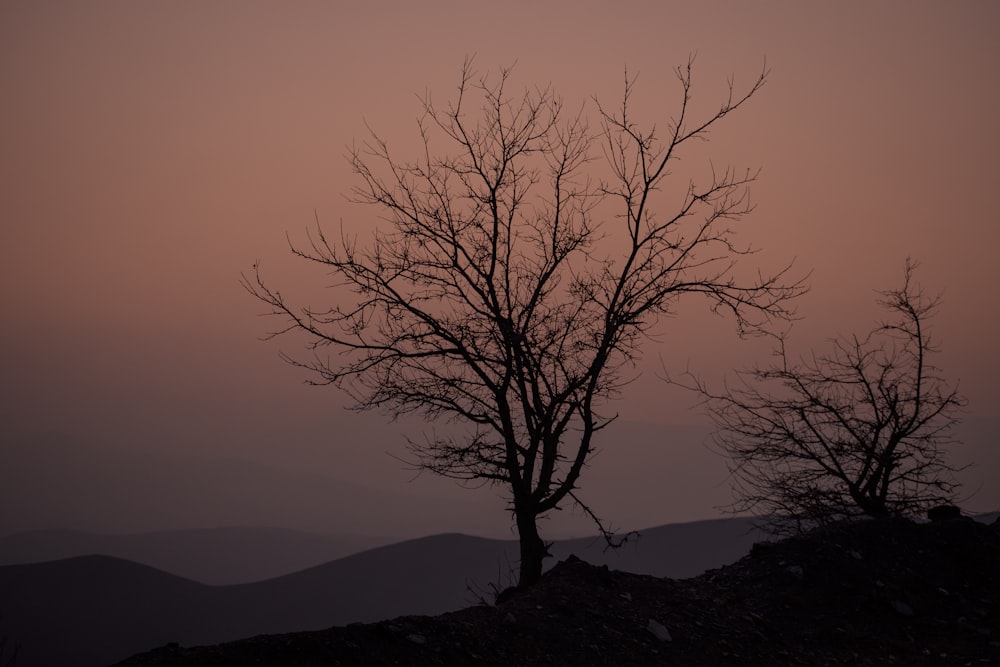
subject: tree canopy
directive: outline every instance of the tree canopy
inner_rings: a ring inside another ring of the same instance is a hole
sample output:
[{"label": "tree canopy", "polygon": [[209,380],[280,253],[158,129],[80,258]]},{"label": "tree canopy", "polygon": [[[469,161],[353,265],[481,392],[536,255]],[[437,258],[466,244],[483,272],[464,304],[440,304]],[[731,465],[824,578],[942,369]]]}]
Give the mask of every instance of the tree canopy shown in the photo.
[{"label": "tree canopy", "polygon": [[630,100],[635,80],[627,76],[621,102],[610,109],[595,101],[596,129],[589,124],[586,104],[572,112],[550,86],[511,92],[511,69],[481,76],[466,61],[454,99],[442,107],[425,95],[417,125],[424,151],[409,160],[399,159],[375,132],[348,154],[359,183],[351,190],[353,202],[371,206],[380,218],[363,241],[344,232],[332,238],[318,223],[304,245],[293,245],[294,254],[328,269],[338,288],[354,297],[319,308],[295,304],[265,282],[257,266],[243,284],[285,323],[274,334],[297,331],[307,334],[311,356],[287,358],[310,372],[314,382],[335,385],[350,394],[358,409],[452,421],[466,426],[460,435],[412,437],[409,448],[416,466],[459,480],[483,480],[506,490],[521,539],[521,585],[537,580],[547,551],[535,525],[538,517],[568,502],[577,502],[597,518],[575,493],[596,434],[613,420],[605,407],[620,391],[651,327],[683,298],[698,296],[732,317],[742,333],[791,316],[789,301],[805,289],[786,267],[770,274],[753,270],[749,279],[738,278],[735,263],[755,250],[735,241],[733,226],[752,210],[748,189],[757,171],[714,170],[706,182],[689,181],[675,202],[665,203],[661,192],[684,148],[707,137],[708,130],[747,103],[765,85],[766,70],[740,92],[731,81],[728,94],[707,117],[691,117],[692,61],[674,71],[680,88],[678,107],[659,127],[642,128],[631,118]]}]

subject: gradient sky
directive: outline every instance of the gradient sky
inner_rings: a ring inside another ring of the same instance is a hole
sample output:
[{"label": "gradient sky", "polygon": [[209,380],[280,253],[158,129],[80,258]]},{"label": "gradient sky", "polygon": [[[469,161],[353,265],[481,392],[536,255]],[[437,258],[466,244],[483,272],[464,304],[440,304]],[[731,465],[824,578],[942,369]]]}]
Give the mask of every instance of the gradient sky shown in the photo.
[{"label": "gradient sky", "polygon": [[[516,62],[515,81],[524,85],[552,83],[572,106],[594,95],[607,102],[619,99],[625,68],[639,74],[635,111],[649,121],[670,116],[678,97],[672,68],[696,52],[695,102],[715,103],[730,75],[747,82],[766,60],[771,79],[755,100],[712,134],[707,151],[678,167],[704,168],[707,161],[762,169],[746,234],[772,265],[790,258],[813,275],[791,340],[804,351],[837,334],[866,330],[877,315],[873,291],[897,285],[907,255],[923,263],[917,277],[931,291],[944,290],[944,304],[932,327],[944,350],[937,361],[969,398],[967,418],[984,429],[997,426],[999,355],[997,345],[1000,227],[995,194],[1000,173],[1000,48],[996,39],[1000,5],[995,2],[490,2],[434,0],[430,2],[68,2],[14,0],[0,3],[0,254],[2,436],[5,443],[50,430],[139,451],[240,458],[392,488],[409,477],[385,452],[399,447],[399,426],[381,427],[379,418],[346,412],[337,390],[305,388],[302,376],[276,358],[278,349],[296,352],[293,341],[259,342],[270,323],[237,281],[256,259],[285,292],[323,296],[316,275],[303,271],[287,254],[285,231],[300,239],[316,212],[329,225],[375,213],[346,206],[343,196],[354,183],[344,158],[345,147],[372,125],[402,154],[413,144],[418,95],[426,89],[442,100],[452,93],[463,59],[471,53],[482,70]],[[697,425],[691,397],[666,388],[656,377],[661,362],[674,371],[688,364],[712,378],[758,359],[765,350],[736,340],[730,323],[705,315],[703,304],[691,303],[649,347],[643,374],[617,406],[623,420],[651,425]],[[684,489],[641,520],[679,520],[715,514],[718,463],[696,447],[712,490],[682,483],[699,464],[671,451],[618,456],[611,433],[602,458],[623,481],[655,459],[664,469],[657,483]],[[982,448],[978,481],[1000,478],[995,449]],[[1000,499],[987,483],[979,509],[996,509]],[[443,483],[420,481],[436,493],[449,493]],[[603,492],[625,497],[627,481]]]}]

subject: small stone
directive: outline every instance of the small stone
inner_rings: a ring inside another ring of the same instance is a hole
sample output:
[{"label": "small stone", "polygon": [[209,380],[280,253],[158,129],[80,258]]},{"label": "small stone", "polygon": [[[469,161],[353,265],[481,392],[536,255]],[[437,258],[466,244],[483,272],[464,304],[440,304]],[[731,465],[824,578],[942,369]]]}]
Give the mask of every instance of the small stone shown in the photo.
[{"label": "small stone", "polygon": [[859,561],[863,559],[861,553],[855,550],[850,550],[850,554],[852,558]]},{"label": "small stone", "polygon": [[516,618],[514,614],[509,612],[503,617],[503,623],[506,625],[513,625],[517,622]]},{"label": "small stone", "polygon": [[653,619],[649,619],[646,629],[661,641],[665,641],[667,642],[672,641],[671,635],[665,626]]},{"label": "small stone", "polygon": [[893,600],[889,603],[895,611],[900,614],[904,616],[913,616],[914,612],[913,608],[906,603],[899,600]]},{"label": "small stone", "polygon": [[422,635],[415,633],[407,635],[407,639],[411,642],[418,645],[422,645],[426,643],[425,639]]},{"label": "small stone", "polygon": [[626,592],[620,594],[620,597],[626,600],[631,602],[633,598],[632,597],[630,593]]},{"label": "small stone", "polygon": [[791,565],[785,569],[794,577],[799,580],[804,579],[804,570],[801,566],[797,565]]}]

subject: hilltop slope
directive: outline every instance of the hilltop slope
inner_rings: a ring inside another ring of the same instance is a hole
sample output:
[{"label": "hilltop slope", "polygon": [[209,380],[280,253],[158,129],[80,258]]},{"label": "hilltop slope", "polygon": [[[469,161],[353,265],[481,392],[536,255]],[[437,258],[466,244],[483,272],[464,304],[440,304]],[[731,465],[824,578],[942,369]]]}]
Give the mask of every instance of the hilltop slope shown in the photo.
[{"label": "hilltop slope", "polygon": [[195,648],[169,646],[128,659],[120,667],[275,665],[525,665],[882,665],[886,664],[935,665],[997,664],[1000,656],[1000,528],[958,518],[924,525],[902,520],[867,521],[832,526],[808,535],[758,547],[737,563],[682,581],[612,571],[569,558],[545,574],[541,583],[494,606],[478,606],[436,617],[403,617],[373,624],[336,627],[321,631],[259,637],[223,645]]},{"label": "hilltop slope", "polygon": [[[100,666],[167,642],[206,644],[233,640],[259,634],[323,629],[332,625],[376,621],[406,614],[440,614],[467,606],[510,583],[517,556],[517,542],[456,535],[438,535],[380,547],[272,579],[240,585],[207,586],[118,558],[91,555],[51,562],[0,567],[0,639],[8,638],[8,648],[19,644],[18,667],[42,667],[50,665]],[[603,541],[593,538],[557,542],[551,549],[558,559],[572,554],[621,570],[682,577],[737,560],[760,536],[744,518],[667,525],[650,529],[618,551],[605,551]],[[170,546],[161,534],[141,538],[144,545]],[[165,552],[150,548],[160,559],[169,560]]]},{"label": "hilltop slope", "polygon": [[440,535],[374,549],[329,563],[266,581],[230,586],[207,586],[118,558],[95,555],[42,563],[0,567],[0,638],[7,638],[9,647],[19,646],[17,667],[45,667],[51,665],[100,666],[165,642],[212,643],[260,634],[320,628],[360,621],[373,621],[403,614],[434,614],[472,603],[465,577],[486,581],[497,576],[498,547],[494,541],[457,535]]}]

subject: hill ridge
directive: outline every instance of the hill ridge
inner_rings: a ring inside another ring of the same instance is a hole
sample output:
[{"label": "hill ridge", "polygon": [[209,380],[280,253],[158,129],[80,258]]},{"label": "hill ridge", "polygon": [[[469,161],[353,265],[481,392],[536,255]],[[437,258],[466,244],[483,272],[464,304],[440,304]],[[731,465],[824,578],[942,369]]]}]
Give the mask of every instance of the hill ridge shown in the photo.
[{"label": "hill ridge", "polygon": [[[173,641],[189,644],[218,643],[258,634],[327,628],[332,625],[374,621],[406,614],[439,614],[473,604],[480,592],[511,584],[508,568],[517,558],[517,542],[444,533],[385,546],[267,580],[223,586],[210,586],[190,580],[178,581],[152,571],[125,566],[132,574],[117,581],[104,571],[114,560],[77,560],[71,564],[72,575],[52,576],[66,563],[0,566],[0,636],[21,644],[17,667],[72,664],[102,666],[141,650]],[[744,522],[734,521],[700,526],[666,526],[647,531],[647,537],[619,552],[604,553],[600,542],[557,544],[552,548],[557,557],[568,555],[567,550],[618,569],[676,568],[675,574],[683,574],[700,562],[700,570],[734,560],[748,551],[753,541]],[[87,563],[102,574],[88,573]]]},{"label": "hill ridge", "polygon": [[171,645],[129,658],[118,667],[227,667],[244,664],[279,665],[337,664],[342,665],[538,665],[882,665],[886,664],[933,665],[996,664],[1000,659],[1000,520],[991,527],[966,519],[920,524],[900,518],[837,524],[803,536],[762,544],[737,562],[684,581],[617,572],[569,557],[544,574],[540,583],[493,606],[480,605],[434,617],[408,616],[374,623],[335,627],[320,631],[256,637],[226,644],[191,648]]}]

